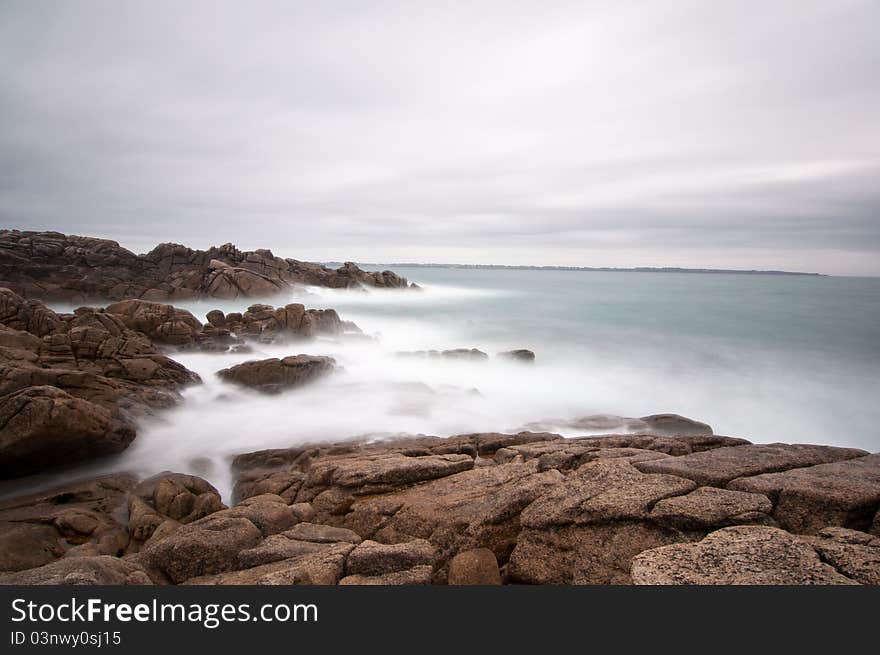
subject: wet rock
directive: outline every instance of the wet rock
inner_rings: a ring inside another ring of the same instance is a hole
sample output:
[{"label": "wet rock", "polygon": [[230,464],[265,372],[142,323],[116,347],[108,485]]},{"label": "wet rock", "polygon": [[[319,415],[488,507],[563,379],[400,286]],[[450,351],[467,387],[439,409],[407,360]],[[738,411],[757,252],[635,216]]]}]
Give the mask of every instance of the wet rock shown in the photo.
[{"label": "wet rock", "polygon": [[120,452],[135,438],[134,429],[127,423],[113,416],[110,411],[93,403],[74,397],[58,388],[50,386],[34,386],[0,398],[0,476],[8,477],[17,476],[49,466],[69,463]]},{"label": "wet rock", "polygon": [[634,464],[638,469],[647,473],[666,473],[690,479],[702,486],[723,486],[736,478],[761,474],[849,459],[866,455],[865,450],[801,444],[739,445],[732,448],[719,448],[675,458]]},{"label": "wet rock", "polygon": [[[729,489],[765,494],[774,502],[773,516],[784,529],[799,533],[814,533],[826,526],[840,526],[865,531],[871,530],[873,518],[880,507],[880,453],[861,457],[839,458],[839,461],[785,471],[735,479],[727,485]],[[850,449],[834,449],[848,453],[861,453]]]},{"label": "wet rock", "polygon": [[670,545],[642,552],[633,558],[632,577],[636,584],[674,584],[731,585],[742,584],[765,585],[820,584],[854,584],[853,580],[843,575],[830,565],[823,562],[815,550],[803,540],[778,528],[759,526],[734,526],[715,531],[698,543]]},{"label": "wet rock", "polygon": [[492,551],[485,548],[479,548],[460,552],[450,561],[448,579],[448,585],[498,585],[502,582],[496,557]]},{"label": "wet rock", "polygon": [[650,433],[666,436],[697,435],[713,435],[713,430],[709,425],[677,414],[654,414],[656,415],[643,416],[639,420],[646,425]]},{"label": "wet rock", "polygon": [[330,357],[301,355],[282,358],[275,358],[245,362],[217,372],[222,379],[267,393],[276,393],[284,389],[298,387],[331,373],[335,367],[335,360]]},{"label": "wet rock", "polygon": [[39,567],[13,573],[0,574],[0,585],[151,585],[152,581],[143,568],[131,561],[105,555],[88,557],[88,556],[65,558]]},{"label": "wet rock", "polygon": [[505,351],[498,354],[499,358],[523,362],[534,362],[535,358],[535,354],[533,351],[526,349],[514,349],[516,350]]}]

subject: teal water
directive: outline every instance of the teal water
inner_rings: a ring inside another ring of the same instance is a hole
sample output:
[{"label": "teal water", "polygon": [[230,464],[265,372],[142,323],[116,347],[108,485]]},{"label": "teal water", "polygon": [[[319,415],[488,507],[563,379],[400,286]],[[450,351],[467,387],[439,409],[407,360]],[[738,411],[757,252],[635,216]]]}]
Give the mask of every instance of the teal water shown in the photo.
[{"label": "teal water", "polygon": [[[104,469],[195,471],[229,493],[228,457],[235,453],[320,441],[420,433],[444,436],[469,432],[549,429],[571,437],[585,433],[569,426],[572,419],[601,413],[632,417],[671,411],[709,423],[718,434],[744,437],[754,442],[826,443],[880,451],[880,279],[751,275],[399,268],[398,272],[425,287],[423,291],[354,291],[310,289],[308,295],[269,299],[275,306],[290,301],[337,309],[342,318],[355,321],[371,339],[326,339],[286,346],[260,346],[251,354],[177,353],[173,357],[202,376],[204,384],[186,390],[183,404],[142,424],[133,445]],[[214,375],[218,369],[249,359],[301,353],[332,355],[342,368],[337,373],[310,386],[269,397],[227,386]],[[398,351],[476,347],[490,354],[489,361],[473,362],[400,357]],[[239,301],[181,303],[202,319],[208,310],[242,311],[248,303]],[[496,353],[510,348],[530,348],[538,355],[533,366],[495,358]]]}]

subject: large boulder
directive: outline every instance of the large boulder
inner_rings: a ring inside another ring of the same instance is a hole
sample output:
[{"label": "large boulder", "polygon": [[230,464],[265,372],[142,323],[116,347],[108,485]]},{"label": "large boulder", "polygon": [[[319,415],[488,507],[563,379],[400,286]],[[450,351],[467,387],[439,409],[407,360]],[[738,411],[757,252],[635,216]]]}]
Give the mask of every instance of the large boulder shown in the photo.
[{"label": "large boulder", "polygon": [[131,425],[114,416],[110,411],[98,405],[72,396],[63,390],[50,386],[38,386],[0,397],[0,477],[18,476],[50,466],[70,463],[119,452],[125,449],[135,437],[135,432]]},{"label": "large boulder", "polygon": [[275,358],[249,361],[218,371],[217,375],[225,381],[252,388],[265,393],[276,393],[282,390],[301,386],[329,374],[335,369],[335,361],[332,357],[304,355],[302,354],[281,359]]}]

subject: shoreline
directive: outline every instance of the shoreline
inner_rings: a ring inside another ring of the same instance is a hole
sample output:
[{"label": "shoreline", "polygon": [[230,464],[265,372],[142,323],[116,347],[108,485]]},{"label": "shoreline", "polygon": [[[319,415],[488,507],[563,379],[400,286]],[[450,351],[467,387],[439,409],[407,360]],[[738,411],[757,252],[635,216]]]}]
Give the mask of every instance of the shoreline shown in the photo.
[{"label": "shoreline", "polygon": [[[572,427],[605,434],[566,438],[551,432],[484,432],[443,437],[407,436],[382,440],[354,439],[239,453],[229,463],[233,491],[230,508],[194,462],[181,472],[154,471],[147,477],[124,472],[60,481],[60,487],[14,496],[12,490],[0,500],[0,584],[880,584],[880,454],[854,448],[806,444],[753,444],[744,439],[715,435],[709,425],[672,414],[637,417],[589,416]],[[227,298],[213,282],[219,274],[249,276],[271,261],[279,266],[272,275],[255,273],[278,287],[294,284],[299,268],[264,251],[243,254],[231,245],[223,251],[232,263],[217,262],[212,253],[180,250],[181,260],[150,261],[146,281],[126,277],[118,257],[139,272],[145,261],[109,242],[52,234],[17,238],[14,256],[0,251],[0,270],[13,277],[0,292],[0,470],[8,488],[28,473],[50,476],[70,465],[120,455],[135,439],[144,417],[157,416],[181,402],[181,390],[203,383],[201,377],[175,360],[175,353],[249,353],[257,343],[279,345],[287,356],[246,360],[216,371],[233,395],[243,389],[277,403],[339,370],[334,357],[299,352],[319,334],[354,340],[370,338],[334,310],[255,303],[240,311],[210,311],[204,323],[186,310],[149,299],[156,295]],[[80,307],[69,313],[56,313],[33,295],[85,295],[100,289],[142,289],[147,298],[106,298],[101,307]],[[417,361],[486,361],[491,355],[475,348],[400,352],[398,356]],[[326,284],[380,282],[352,264],[337,270],[318,268]],[[520,348],[492,355],[528,374],[536,353]],[[409,293],[409,282],[389,272],[380,286],[394,280],[399,293]],[[109,286],[103,272],[112,270],[125,287]],[[244,306],[249,288],[234,287]],[[747,562],[746,567],[731,567],[727,560]]]}]

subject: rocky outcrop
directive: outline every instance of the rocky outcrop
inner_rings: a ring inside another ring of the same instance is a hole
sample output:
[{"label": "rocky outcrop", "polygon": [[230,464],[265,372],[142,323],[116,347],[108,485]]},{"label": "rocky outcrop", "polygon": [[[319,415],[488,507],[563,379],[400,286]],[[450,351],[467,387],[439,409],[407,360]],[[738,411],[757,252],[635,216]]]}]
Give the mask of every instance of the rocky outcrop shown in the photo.
[{"label": "rocky outcrop", "polygon": [[202,324],[188,311],[167,304],[138,300],[126,300],[106,306],[103,311],[119,317],[126,327],[143,333],[155,343],[177,346],[182,346],[194,343],[202,329]]},{"label": "rocky outcrop", "polygon": [[335,270],[323,266],[275,256],[269,250],[241,251],[230,243],[204,251],[191,249],[178,244],[161,244],[147,254],[136,255],[110,240],[45,232],[2,230],[0,234],[0,284],[27,298],[72,302],[135,299],[169,301],[202,297],[233,298],[246,297],[251,298],[266,297],[289,289],[294,285],[313,285],[337,288],[363,287],[406,288],[409,282],[390,271],[366,272],[350,262]]},{"label": "rocky outcrop", "polygon": [[[179,397],[180,388],[199,381],[197,375],[161,353],[144,333],[131,328],[116,314],[91,308],[81,308],[70,314],[58,314],[37,301],[24,299],[7,289],[0,289],[0,477],[17,476],[48,466],[71,463],[124,450],[136,435],[130,417],[173,404]],[[163,315],[167,320],[160,323],[128,306],[125,310],[131,320],[159,334],[164,326],[184,324],[173,315]]]},{"label": "rocky outcrop", "polygon": [[277,393],[285,389],[299,387],[329,374],[335,369],[335,361],[332,357],[301,355],[289,356],[282,359],[275,358],[249,361],[218,371],[217,375],[224,380],[239,385],[255,389],[265,393]]},{"label": "rocky outcrop", "polygon": [[226,509],[211,484],[194,476],[164,472],[140,482],[130,476],[111,476],[0,503],[0,569],[0,583],[311,584],[369,585],[428,584],[880,584],[880,536],[874,522],[880,503],[876,494],[880,456],[839,448],[778,444],[766,447],[719,435],[619,435],[565,439],[551,433],[477,433],[446,438],[410,437],[375,442],[354,441],[241,454],[233,462],[236,504]]},{"label": "rocky outcrop", "polygon": [[336,336],[360,331],[355,324],[341,320],[334,309],[306,309],[302,304],[293,303],[277,308],[263,304],[251,304],[246,311],[226,314],[219,310],[211,310],[204,325],[189,312],[167,304],[141,300],[126,300],[106,306],[103,311],[120,319],[125,327],[140,332],[154,343],[184,349],[196,348],[207,351],[223,351],[246,348],[248,339],[265,343],[274,343],[311,338],[320,335]]}]

